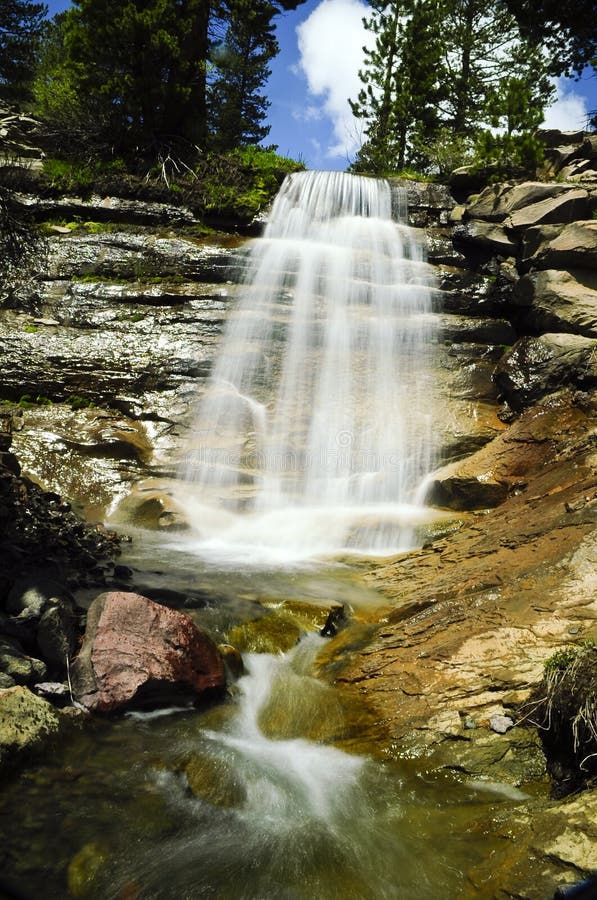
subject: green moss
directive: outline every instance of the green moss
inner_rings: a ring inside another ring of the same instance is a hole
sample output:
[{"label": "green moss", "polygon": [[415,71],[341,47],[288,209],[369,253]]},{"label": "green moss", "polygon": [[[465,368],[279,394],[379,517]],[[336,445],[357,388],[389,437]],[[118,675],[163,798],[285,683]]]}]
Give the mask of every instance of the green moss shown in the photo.
[{"label": "green moss", "polygon": [[29,409],[41,406],[51,406],[53,402],[51,399],[42,395],[38,395],[34,396],[30,394],[25,394],[20,397],[17,403],[18,406],[23,409]]},{"label": "green moss", "polygon": [[74,411],[75,410],[90,408],[95,408],[95,404],[87,398],[77,394],[71,394],[66,398],[65,403],[67,405]]},{"label": "green moss", "polygon": [[34,324],[26,324],[24,327],[24,331],[28,333],[36,333],[38,330],[38,326]]}]

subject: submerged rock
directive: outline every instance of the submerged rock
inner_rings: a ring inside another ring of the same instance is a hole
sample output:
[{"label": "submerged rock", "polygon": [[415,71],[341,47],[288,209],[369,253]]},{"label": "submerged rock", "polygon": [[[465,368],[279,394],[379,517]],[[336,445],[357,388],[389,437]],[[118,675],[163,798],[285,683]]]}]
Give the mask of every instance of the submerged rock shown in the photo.
[{"label": "submerged rock", "polygon": [[76,699],[91,712],[111,713],[134,707],[154,707],[191,698],[195,700],[223,689],[225,685],[224,665],[219,651],[209,636],[198,628],[187,614],[165,607],[134,593],[110,592],[101,595],[94,600],[89,609],[84,643],[72,666],[71,679]]},{"label": "submerged rock", "polygon": [[301,633],[300,626],[288,615],[270,614],[262,617],[233,627],[228,634],[228,641],[241,652],[264,653],[276,653],[288,651],[298,643]]},{"label": "submerged rock", "polygon": [[195,753],[183,764],[183,770],[188,783],[189,789],[193,796],[201,799],[214,806],[222,808],[236,808],[242,805],[246,799],[247,795],[246,789],[240,777],[234,770],[232,761],[225,758]]}]

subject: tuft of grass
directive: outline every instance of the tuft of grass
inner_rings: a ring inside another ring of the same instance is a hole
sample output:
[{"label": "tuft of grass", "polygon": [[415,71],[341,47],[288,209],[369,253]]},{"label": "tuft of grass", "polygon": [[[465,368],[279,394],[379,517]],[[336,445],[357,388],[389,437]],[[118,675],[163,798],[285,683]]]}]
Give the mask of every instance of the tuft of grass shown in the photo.
[{"label": "tuft of grass", "polygon": [[597,646],[593,640],[586,640],[556,651],[545,663],[543,679],[535,691],[527,707],[530,711],[523,716],[539,728],[548,760],[552,765],[559,781],[566,783],[565,792],[583,784],[597,769]]}]

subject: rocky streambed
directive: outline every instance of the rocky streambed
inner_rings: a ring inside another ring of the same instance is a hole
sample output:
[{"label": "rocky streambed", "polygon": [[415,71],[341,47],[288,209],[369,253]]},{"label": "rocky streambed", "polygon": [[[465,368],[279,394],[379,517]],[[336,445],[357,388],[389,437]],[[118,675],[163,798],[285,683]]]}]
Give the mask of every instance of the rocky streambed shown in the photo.
[{"label": "rocky streambed", "polygon": [[[0,310],[1,384],[13,448],[25,472],[51,494],[22,479],[5,438],[2,478],[24,508],[35,500],[51,523],[80,510],[87,519],[141,532],[149,552],[124,544],[124,558],[115,564],[112,539],[100,530],[73,524],[90,557],[54,563],[52,585],[32,613],[19,580],[33,556],[8,569],[4,592],[1,706],[5,752],[13,758],[18,748],[57,732],[83,714],[61,712],[31,692],[47,664],[41,619],[68,615],[78,623],[49,673],[55,681],[65,683],[64,657],[73,651],[88,601],[102,591],[140,592],[184,609],[219,643],[228,642],[229,685],[240,674],[238,652],[289,650],[303,633],[330,628],[314,662],[322,695],[302,714],[271,707],[266,730],[275,741],[301,734],[399,766],[416,778],[464,786],[506,799],[459,821],[463,835],[481,834],[492,852],[458,861],[465,878],[448,889],[447,896],[548,898],[557,886],[588,878],[597,860],[594,766],[569,748],[558,755],[532,723],[546,664],[557,652],[588,648],[596,638],[597,464],[595,441],[597,348],[597,148],[594,137],[546,135],[548,163],[566,180],[491,186],[474,195],[469,173],[456,173],[452,187],[407,183],[410,221],[426,231],[430,261],[437,267],[436,304],[441,320],[435,374],[441,401],[434,424],[445,465],[430,479],[429,500],[451,513],[445,524],[422,535],[423,547],[381,564],[363,561],[333,584],[321,572],[296,578],[292,591],[271,573],[256,583],[184,574],[188,559],[174,551],[178,573],[169,573],[151,550],[186,528],[171,494],[190,418],[213,359],[243,256],[241,238],[196,237],[192,217],[180,214],[174,227],[165,210],[130,208],[103,198],[57,204],[24,196],[21,203],[46,222],[45,257],[35,277]],[[68,877],[71,895],[83,896],[76,886],[110,857],[90,840]],[[46,560],[49,538],[39,537],[33,553]],[[15,633],[14,618],[28,619],[28,637]],[[10,535],[3,545],[18,556],[21,546]],[[73,222],[57,225],[66,208]],[[75,545],[64,537],[66,556]]]}]

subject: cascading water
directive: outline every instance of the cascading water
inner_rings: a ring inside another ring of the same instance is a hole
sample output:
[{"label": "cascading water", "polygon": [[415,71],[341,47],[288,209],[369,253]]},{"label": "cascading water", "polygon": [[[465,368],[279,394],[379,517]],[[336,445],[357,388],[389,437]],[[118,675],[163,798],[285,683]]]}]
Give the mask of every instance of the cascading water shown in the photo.
[{"label": "cascading water", "polygon": [[244,275],[239,304],[229,321],[208,388],[201,401],[184,472],[183,498],[200,533],[203,550],[235,554],[241,546],[251,558],[269,553],[271,558],[297,557],[348,550],[388,553],[409,546],[416,514],[416,492],[433,461],[430,421],[432,416],[428,353],[435,329],[430,300],[430,273],[414,231],[392,218],[393,194],[385,181],[333,172],[304,172],[290,175],[282,186],[263,237],[253,242],[244,260]]}]

